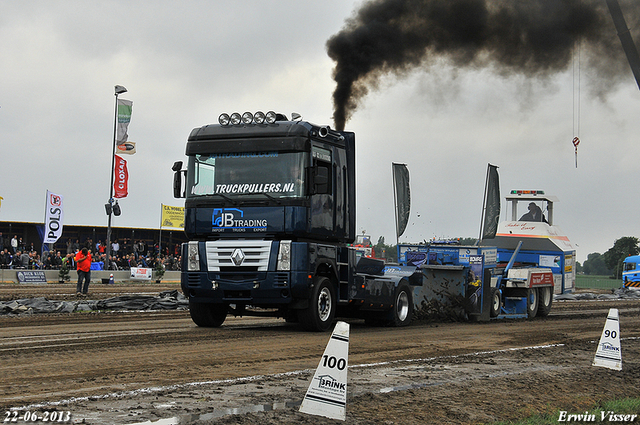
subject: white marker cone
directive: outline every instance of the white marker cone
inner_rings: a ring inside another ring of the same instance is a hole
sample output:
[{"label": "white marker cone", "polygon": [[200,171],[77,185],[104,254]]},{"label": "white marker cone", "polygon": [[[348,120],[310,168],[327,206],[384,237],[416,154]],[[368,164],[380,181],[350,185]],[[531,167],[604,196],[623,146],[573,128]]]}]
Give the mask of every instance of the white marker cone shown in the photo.
[{"label": "white marker cone", "polygon": [[621,351],[619,325],[619,319],[618,310],[612,307],[609,311],[602,335],[599,342],[597,351],[592,365],[618,370],[622,369]]},{"label": "white marker cone", "polygon": [[336,325],[305,396],[299,410],[301,412],[341,420],[346,420],[346,414],[347,378],[348,360],[349,323],[339,321]]}]

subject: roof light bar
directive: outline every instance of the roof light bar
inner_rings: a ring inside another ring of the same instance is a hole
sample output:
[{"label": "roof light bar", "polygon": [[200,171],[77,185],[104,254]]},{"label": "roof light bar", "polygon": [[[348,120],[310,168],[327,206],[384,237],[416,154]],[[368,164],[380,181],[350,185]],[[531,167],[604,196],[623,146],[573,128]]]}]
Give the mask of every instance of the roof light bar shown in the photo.
[{"label": "roof light bar", "polygon": [[545,195],[544,191],[540,190],[511,190],[510,194],[515,195]]},{"label": "roof light bar", "polygon": [[261,111],[257,111],[254,115],[250,112],[246,112],[241,115],[239,113],[235,112],[230,115],[226,113],[223,113],[219,116],[218,121],[221,126],[238,125],[242,124],[246,125],[254,123],[255,124],[272,124],[276,122],[278,116],[279,115],[272,111],[265,113]]}]

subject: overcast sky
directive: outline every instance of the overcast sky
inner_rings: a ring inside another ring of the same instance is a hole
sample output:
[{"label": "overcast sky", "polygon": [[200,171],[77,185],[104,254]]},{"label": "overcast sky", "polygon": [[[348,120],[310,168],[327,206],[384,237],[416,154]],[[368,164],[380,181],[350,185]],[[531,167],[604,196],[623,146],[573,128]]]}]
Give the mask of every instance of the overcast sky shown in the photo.
[{"label": "overcast sky", "polygon": [[[121,201],[122,215],[113,219],[114,226],[158,228],[161,204],[182,206],[184,201],[173,198],[171,165],[184,157],[186,137],[193,128],[216,122],[221,112],[268,110],[300,113],[304,119],[320,125],[332,124],[333,61],[327,56],[326,41],[341,30],[362,2],[345,0],[301,1],[101,1],[1,1],[0,23],[0,128],[2,175],[0,220],[43,222],[46,190],[64,196],[64,224],[107,226],[104,205],[108,200],[114,113],[114,84],[124,85],[129,91],[120,97],[134,101],[128,139],[137,143],[137,154],[128,157],[129,196]],[[395,243],[391,162],[406,163],[411,174],[412,203],[410,223],[400,242],[419,242],[427,238],[478,237],[487,163],[499,166],[502,196],[512,189],[540,189],[560,198],[554,213],[556,222],[576,246],[581,263],[592,252],[606,252],[620,236],[640,236],[640,197],[634,193],[640,171],[640,92],[631,74],[604,97],[591,96],[592,75],[583,63],[575,58],[572,67],[545,80],[498,76],[491,69],[461,70],[444,61],[426,70],[417,69],[402,78],[383,77],[377,90],[370,92],[345,127],[357,135],[357,228],[376,239],[383,235],[387,243]],[[576,168],[572,137],[581,137]],[[618,39],[612,21],[611,38]],[[632,28],[637,43],[639,28]]]}]

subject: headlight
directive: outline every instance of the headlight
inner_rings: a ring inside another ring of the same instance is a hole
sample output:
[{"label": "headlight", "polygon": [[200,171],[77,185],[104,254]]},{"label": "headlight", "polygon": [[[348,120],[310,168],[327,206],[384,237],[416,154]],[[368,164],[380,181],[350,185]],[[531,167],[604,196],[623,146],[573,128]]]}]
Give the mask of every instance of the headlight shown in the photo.
[{"label": "headlight", "polygon": [[254,115],[254,120],[256,124],[263,124],[265,121],[265,114],[261,111],[257,111]]},{"label": "headlight", "polygon": [[224,113],[219,116],[218,121],[220,125],[225,126],[229,125],[230,121],[230,117],[228,114]]},{"label": "headlight", "polygon": [[196,241],[190,241],[188,244],[187,263],[187,267],[188,271],[199,271],[200,269],[199,261],[198,242]]},{"label": "headlight", "polygon": [[236,112],[233,112],[230,117],[230,121],[231,125],[239,125],[242,119],[240,114]]},{"label": "headlight", "polygon": [[281,241],[279,246],[277,266],[277,269],[283,271],[289,271],[291,268],[291,241]]},{"label": "headlight", "polygon": [[250,124],[253,122],[254,118],[253,114],[250,112],[244,112],[242,116],[242,122],[245,124]]},{"label": "headlight", "polygon": [[277,118],[277,114],[275,112],[271,111],[270,111],[266,113],[265,120],[267,124],[271,124],[275,123]]}]

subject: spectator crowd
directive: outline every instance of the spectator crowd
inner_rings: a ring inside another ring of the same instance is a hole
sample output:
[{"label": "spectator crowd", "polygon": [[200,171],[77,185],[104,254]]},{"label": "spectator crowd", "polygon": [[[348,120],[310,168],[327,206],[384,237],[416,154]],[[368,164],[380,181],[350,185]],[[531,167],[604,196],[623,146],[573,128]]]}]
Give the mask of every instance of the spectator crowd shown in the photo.
[{"label": "spectator crowd", "polygon": [[76,269],[74,258],[75,254],[85,247],[92,253],[92,270],[127,270],[133,267],[151,268],[157,269],[159,265],[166,270],[180,270],[180,245],[176,244],[171,250],[167,247],[160,249],[157,243],[151,245],[142,240],[132,242],[125,238],[121,243],[117,240],[112,241],[109,261],[107,262],[106,245],[100,240],[95,244],[90,237],[81,243],[77,238],[74,242],[70,237],[66,242],[66,249],[47,248],[47,244],[43,245],[42,253],[37,252],[32,242],[28,247],[16,234],[7,244],[0,232],[0,267],[7,269],[53,270],[60,269],[66,264],[69,269]]}]

